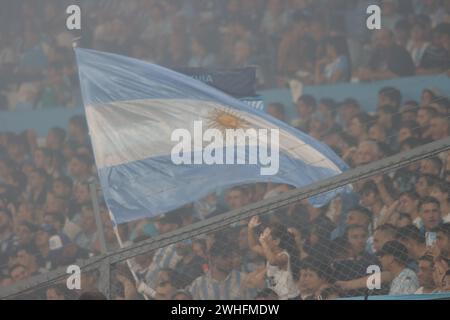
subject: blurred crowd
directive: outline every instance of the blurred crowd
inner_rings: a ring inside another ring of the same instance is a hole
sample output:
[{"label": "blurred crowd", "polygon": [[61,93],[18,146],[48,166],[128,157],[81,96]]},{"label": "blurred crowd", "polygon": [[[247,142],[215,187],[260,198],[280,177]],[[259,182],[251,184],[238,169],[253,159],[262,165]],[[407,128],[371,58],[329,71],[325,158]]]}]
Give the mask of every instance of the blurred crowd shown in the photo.
[{"label": "blurred crowd", "polygon": [[[141,255],[111,267],[111,293],[113,299],[321,299],[382,294],[401,295],[450,291],[450,151],[389,173],[353,183],[353,192],[342,194],[322,208],[315,208],[306,200],[265,215],[236,223],[219,232],[203,235]],[[364,28],[368,1],[335,0],[157,1],[99,1],[81,1],[84,19],[80,36],[87,47],[124,54],[167,66],[220,67],[258,66],[259,88],[283,86],[292,79],[308,84],[330,84],[347,81],[368,81],[423,74],[449,72],[450,44],[449,19],[450,1],[380,1],[385,29],[373,33]],[[146,219],[114,226],[98,185],[96,169],[84,116],[73,116],[65,128],[53,127],[42,141],[32,129],[19,134],[0,131],[0,288],[99,254],[103,251],[92,200],[97,198],[107,251],[149,239],[191,224],[291,190],[289,185],[261,183],[233,187],[167,213],[157,219]],[[328,145],[353,168],[448,137],[450,104],[449,93],[425,89],[419,101],[405,100],[397,87],[384,87],[378,93],[377,109],[371,113],[351,96],[341,102],[329,98],[318,100],[312,95],[302,95],[295,103],[298,118],[288,117],[284,104],[271,102],[266,109],[268,113]],[[17,1],[2,4],[0,15],[0,110],[26,110],[81,105],[72,47],[73,33],[64,30],[66,1]],[[82,274],[81,290],[68,290],[64,281],[22,293],[23,297],[34,299],[76,299],[82,294],[99,297],[99,271]],[[379,267],[382,288],[367,288],[368,267]]]},{"label": "blurred crowd", "polygon": [[[171,67],[235,68],[250,65],[257,66],[258,88],[285,87],[292,79],[307,84],[329,84],[353,81],[369,81],[422,74],[434,74],[448,71],[450,64],[450,1],[446,0],[257,0],[207,0],[171,0],[167,1],[143,0],[122,1],[118,0],[78,1],[82,9],[81,31],[66,30],[66,9],[71,1],[37,0],[18,0],[2,3],[0,20],[0,110],[24,110],[80,106],[81,102],[72,42],[77,37],[81,46],[125,55]],[[374,32],[366,28],[367,6],[378,3],[382,10],[382,30]]]},{"label": "blurred crowd", "polygon": [[[264,216],[242,221],[213,234],[204,235],[144,254],[112,267],[112,296],[116,299],[281,299],[328,299],[366,294],[367,268],[377,266],[381,272],[382,289],[371,290],[370,294],[407,294],[449,291],[450,234],[450,151],[438,156],[422,160],[391,172],[354,183],[352,193],[343,193],[323,208],[315,208],[306,200]],[[208,196],[155,219],[144,219],[114,227],[96,181],[95,167],[84,116],[75,116],[70,119],[67,131],[57,126],[51,129],[42,143],[31,129],[19,134],[0,132],[0,284],[5,286],[99,254],[102,248],[93,208],[93,196],[100,201],[99,217],[103,225],[107,251],[119,248],[118,235],[123,246],[141,241],[291,190],[289,185],[262,183],[238,186]],[[401,92],[392,86],[379,90],[377,111],[368,115],[352,97],[340,102],[329,99],[316,100],[313,96],[302,95],[296,103],[299,119],[287,119],[283,104],[274,103],[267,106],[267,112],[327,144],[353,168],[448,137],[450,128],[449,117],[450,100],[428,89],[424,90],[420,101],[403,101]],[[63,282],[29,294],[27,298],[48,299],[77,297]],[[83,273],[82,292],[97,292],[99,283],[98,272]]]}]

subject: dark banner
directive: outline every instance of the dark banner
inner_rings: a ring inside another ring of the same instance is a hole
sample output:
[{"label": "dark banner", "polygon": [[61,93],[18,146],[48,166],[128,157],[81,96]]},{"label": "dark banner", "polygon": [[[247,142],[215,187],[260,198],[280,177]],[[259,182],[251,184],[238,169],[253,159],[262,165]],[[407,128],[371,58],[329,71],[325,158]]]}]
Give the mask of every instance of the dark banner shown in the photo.
[{"label": "dark banner", "polygon": [[255,89],[256,81],[256,69],[253,67],[244,67],[246,68],[232,69],[217,69],[195,68],[179,68],[173,69],[176,71],[192,77],[226,93],[236,98],[248,97],[252,97],[256,95]]}]

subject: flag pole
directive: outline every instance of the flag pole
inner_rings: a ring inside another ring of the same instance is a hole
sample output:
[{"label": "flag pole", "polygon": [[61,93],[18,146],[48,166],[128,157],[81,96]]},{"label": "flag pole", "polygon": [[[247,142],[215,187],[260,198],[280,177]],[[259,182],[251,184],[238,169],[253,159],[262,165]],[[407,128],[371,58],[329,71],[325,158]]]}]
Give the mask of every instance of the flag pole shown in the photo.
[{"label": "flag pole", "polygon": [[[93,210],[97,228],[97,234],[100,245],[100,249],[102,254],[107,254],[108,251],[106,243],[105,235],[100,213],[100,209],[97,194],[96,186],[94,178],[91,178],[89,182],[89,187]],[[100,276],[101,291],[103,292],[108,299],[110,299],[110,265],[107,259],[102,266]]]},{"label": "flag pole", "polygon": [[[113,221],[113,229],[120,248],[124,248],[124,247],[118,228],[117,224],[116,224],[112,214],[111,211],[108,210],[110,217],[111,221]],[[136,274],[136,273],[133,269],[130,259],[126,259],[126,262],[130,271],[134,279],[136,284],[140,281]],[[141,293],[143,296],[145,300],[148,300],[149,299],[145,293]]]}]

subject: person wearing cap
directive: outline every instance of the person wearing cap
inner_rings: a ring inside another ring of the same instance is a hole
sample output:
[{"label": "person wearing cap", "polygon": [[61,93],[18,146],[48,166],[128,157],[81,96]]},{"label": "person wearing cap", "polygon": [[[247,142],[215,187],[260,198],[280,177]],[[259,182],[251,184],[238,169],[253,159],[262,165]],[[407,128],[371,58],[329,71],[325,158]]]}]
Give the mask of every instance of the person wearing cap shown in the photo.
[{"label": "person wearing cap", "polygon": [[407,267],[409,256],[407,248],[401,243],[395,240],[388,242],[376,253],[380,260],[383,270],[391,272],[394,277],[390,285],[389,295],[401,295],[414,294],[419,288],[419,283],[418,278],[415,272]]}]

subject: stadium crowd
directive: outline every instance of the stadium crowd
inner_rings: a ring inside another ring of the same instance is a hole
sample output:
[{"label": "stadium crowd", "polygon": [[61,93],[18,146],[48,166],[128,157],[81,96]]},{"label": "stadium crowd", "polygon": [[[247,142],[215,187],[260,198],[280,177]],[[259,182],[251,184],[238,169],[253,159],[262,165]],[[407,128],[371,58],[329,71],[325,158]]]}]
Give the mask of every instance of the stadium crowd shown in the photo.
[{"label": "stadium crowd", "polygon": [[[251,65],[257,66],[258,88],[285,87],[293,78],[305,84],[328,84],[353,81],[369,81],[422,74],[442,73],[449,69],[450,61],[450,0],[385,0],[381,1],[353,0],[287,0],[209,1],[197,0],[179,1],[131,0],[126,2],[118,0],[78,1],[82,9],[81,32],[67,31],[65,9],[72,2],[45,0],[18,0],[3,3],[0,17],[0,110],[24,110],[80,106],[81,102],[72,42],[75,37],[80,36],[80,46],[126,55],[170,67],[199,67],[232,68]],[[383,29],[377,32],[366,29],[366,7],[377,3],[382,7]]]},{"label": "stadium crowd", "polygon": [[[450,151],[384,175],[353,183],[353,193],[342,194],[323,208],[314,208],[306,200],[270,214],[237,223],[221,231],[165,247],[112,267],[112,298],[117,299],[320,299],[381,294],[401,295],[450,291]],[[448,72],[450,54],[449,1],[380,1],[391,30],[376,31],[373,39],[361,28],[352,26],[356,18],[350,15],[365,1],[197,1],[126,1],[86,1],[88,21],[83,37],[93,48],[122,53],[168,66],[232,67],[251,64],[261,65],[259,80],[262,87],[282,86],[289,79],[295,78],[309,84],[335,83],[353,78],[368,81],[418,74]],[[23,280],[101,253],[100,236],[93,213],[90,185],[97,177],[85,119],[81,116],[73,116],[66,129],[53,127],[42,144],[32,129],[19,134],[0,132],[0,286],[5,287]],[[267,105],[267,112],[327,144],[353,168],[450,136],[448,92],[423,90],[420,101],[406,101],[396,87],[385,87],[378,92],[377,110],[369,114],[352,96],[342,102],[303,95],[295,102],[299,119],[289,119],[282,103]],[[18,23],[9,22],[0,40],[0,86],[4,91],[6,109],[23,110],[79,104],[75,65],[71,53],[71,37],[65,32],[53,34],[60,19],[55,2],[45,1],[38,8],[30,1],[15,1],[8,4],[27,18]],[[215,193],[155,219],[146,219],[120,225],[116,228],[124,246],[144,240],[290,190],[291,186],[259,183],[233,187],[219,194]],[[81,292],[68,290],[64,281],[23,295],[33,299],[76,299],[80,293],[98,291],[97,271],[83,274]],[[101,192],[97,192],[107,248],[112,251],[120,246]],[[382,288],[367,290],[368,266],[380,266]],[[222,40],[215,48],[209,47],[214,40]]]},{"label": "stadium crowd", "polygon": [[[375,265],[381,268],[382,288],[370,294],[407,294],[449,291],[450,233],[450,152],[412,164],[389,174],[354,183],[352,193],[342,194],[325,207],[317,208],[304,201],[273,213],[234,225],[223,231],[169,246],[133,259],[132,264],[137,280],[132,277],[126,263],[114,267],[114,298],[140,298],[143,294],[154,299],[184,298],[205,299],[266,298],[295,299],[322,299],[366,294],[367,267]],[[100,253],[101,248],[88,184],[95,179],[95,169],[85,121],[81,115],[70,119],[67,132],[57,126],[49,131],[44,146],[39,146],[35,134],[29,130],[20,135],[6,132],[0,133],[0,195],[1,285],[5,286]],[[450,103],[448,98],[435,96],[428,101],[432,92],[424,90],[421,101],[403,101],[399,91],[392,87],[379,91],[379,107],[373,116],[362,111],[357,101],[350,99],[338,103],[329,98],[317,101],[313,96],[301,95],[296,105],[301,119],[292,119],[293,125],[326,143],[353,167],[370,163],[396,153],[447,137],[450,129],[448,118]],[[119,225],[118,232],[125,245],[146,239],[290,190],[291,186],[260,183],[254,185],[236,186],[220,194],[211,194],[197,202],[165,214],[156,220],[146,219]],[[119,247],[106,205],[101,202],[100,209],[108,251]],[[51,286],[45,293],[48,298],[60,297],[66,290],[64,285]],[[94,289],[98,284],[95,274],[84,275],[83,290]],[[267,110],[274,116],[285,120],[282,104],[270,104]]]}]

